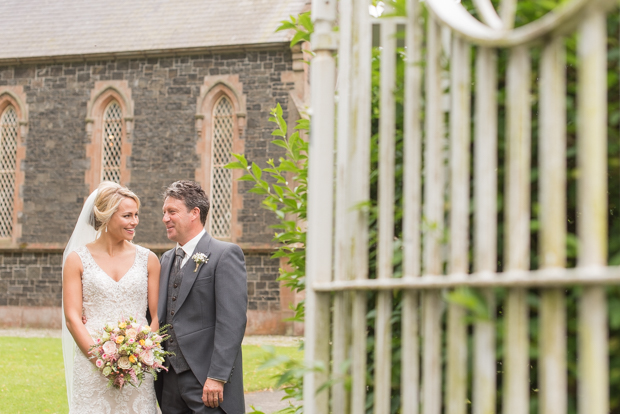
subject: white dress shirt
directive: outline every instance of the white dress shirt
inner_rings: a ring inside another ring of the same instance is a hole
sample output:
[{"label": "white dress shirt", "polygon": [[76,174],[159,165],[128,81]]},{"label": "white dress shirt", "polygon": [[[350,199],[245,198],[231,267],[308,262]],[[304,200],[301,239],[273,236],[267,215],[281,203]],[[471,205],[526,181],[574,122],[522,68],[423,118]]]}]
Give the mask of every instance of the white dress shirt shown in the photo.
[{"label": "white dress shirt", "polygon": [[181,264],[181,267],[185,266],[185,265],[190,259],[199,241],[205,233],[204,228],[199,234],[190,240],[182,246],[178,242],[176,248],[181,247],[185,253],[184,259]]}]

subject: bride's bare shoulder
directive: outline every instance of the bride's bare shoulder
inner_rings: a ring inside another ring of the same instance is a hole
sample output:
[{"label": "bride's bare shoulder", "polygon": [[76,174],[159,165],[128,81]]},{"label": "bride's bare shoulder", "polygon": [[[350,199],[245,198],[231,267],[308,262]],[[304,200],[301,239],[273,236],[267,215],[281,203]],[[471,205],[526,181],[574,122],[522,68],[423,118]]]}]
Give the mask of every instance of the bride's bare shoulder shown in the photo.
[{"label": "bride's bare shoulder", "polygon": [[83,270],[82,260],[81,259],[76,251],[72,251],[72,252],[68,254],[63,266],[63,272],[65,273],[74,271],[78,271],[81,273]]}]

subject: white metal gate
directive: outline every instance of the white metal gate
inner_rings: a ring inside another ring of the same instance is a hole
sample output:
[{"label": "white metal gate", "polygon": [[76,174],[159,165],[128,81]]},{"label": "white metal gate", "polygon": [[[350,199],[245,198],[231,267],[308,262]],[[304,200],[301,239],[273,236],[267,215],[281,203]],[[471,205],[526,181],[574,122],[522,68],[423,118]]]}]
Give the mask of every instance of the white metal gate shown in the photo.
[{"label": "white metal gate", "polygon": [[[366,404],[366,315],[367,291],[377,291],[375,334],[374,413],[390,413],[391,339],[390,323],[393,291],[403,290],[402,327],[401,408],[403,413],[494,413],[496,409],[496,339],[493,319],[473,323],[473,365],[468,372],[467,328],[462,307],[444,302],[440,290],[466,286],[481,289],[488,303],[494,303],[492,287],[507,287],[503,365],[503,412],[513,414],[530,413],[527,288],[544,288],[541,301],[539,400],[541,413],[567,413],[567,394],[565,286],[584,285],[579,305],[579,356],[578,411],[582,414],[608,414],[609,398],[607,316],[604,285],[620,283],[620,268],[607,266],[607,163],[606,14],[615,0],[570,0],[534,23],[513,29],[517,0],[503,0],[498,14],[489,0],[473,0],[483,23],[475,19],[455,0],[407,0],[407,18],[381,18],[381,90],[380,94],[377,279],[368,279],[368,211],[360,207],[369,201],[371,67],[371,23],[367,0],[314,0],[312,13],[315,26],[312,66],[312,137],[310,142],[307,253],[306,360],[323,362],[326,371],[307,374],[304,384],[305,413],[364,413]],[[564,36],[578,33],[578,206],[581,213],[578,222],[579,255],[576,268],[566,268],[566,70]],[[403,278],[393,278],[394,231],[395,83],[396,25],[405,25],[408,62],[405,72]],[[531,46],[544,43],[540,65],[538,129],[540,205],[540,267],[530,271]],[[497,49],[506,49],[509,56],[506,77],[506,157],[504,191],[504,272],[497,273],[498,120],[497,109]],[[335,368],[350,359],[351,388],[337,382],[329,392],[315,393],[328,378],[331,366]],[[445,117],[445,82],[441,58],[449,55],[449,115]],[[442,312],[447,308],[445,371],[442,367]],[[467,375],[472,375],[471,409],[467,408]],[[471,82],[470,54],[475,56],[475,82]],[[425,7],[430,16],[424,29],[420,15]],[[473,237],[473,259],[468,258],[470,233]],[[449,49],[441,33],[450,33]],[[473,207],[473,224],[470,229],[470,202]],[[450,233],[450,242],[442,241],[445,231]],[[474,108],[469,108],[472,94],[475,98]],[[446,218],[444,205],[451,205]]]}]

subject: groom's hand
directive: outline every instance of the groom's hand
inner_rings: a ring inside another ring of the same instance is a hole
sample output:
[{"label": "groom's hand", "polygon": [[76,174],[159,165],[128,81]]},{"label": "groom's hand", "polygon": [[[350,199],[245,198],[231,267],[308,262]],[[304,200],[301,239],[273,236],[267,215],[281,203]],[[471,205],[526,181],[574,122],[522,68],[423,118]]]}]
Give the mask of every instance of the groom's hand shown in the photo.
[{"label": "groom's hand", "polygon": [[224,383],[210,378],[208,378],[205,383],[203,390],[202,400],[205,405],[212,408],[218,407],[221,402],[223,402],[223,391]]}]

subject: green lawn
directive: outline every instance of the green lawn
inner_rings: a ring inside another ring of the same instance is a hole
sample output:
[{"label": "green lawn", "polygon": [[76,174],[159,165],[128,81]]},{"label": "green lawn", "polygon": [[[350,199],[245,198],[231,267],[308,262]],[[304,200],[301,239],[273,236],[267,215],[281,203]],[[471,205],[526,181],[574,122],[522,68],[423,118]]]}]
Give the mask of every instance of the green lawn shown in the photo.
[{"label": "green lawn", "polygon": [[68,412],[61,343],[61,339],[49,338],[32,338],[0,337],[0,370],[2,374],[0,378],[0,413],[14,414],[35,413],[55,413],[59,414]]},{"label": "green lawn", "polygon": [[[263,369],[258,369],[269,354],[259,346],[245,345],[243,349],[244,388],[246,392],[259,391],[269,389],[273,389],[277,380],[273,377],[279,373],[278,367],[271,367]],[[275,347],[276,354],[288,357],[299,361],[303,360],[303,352],[296,347]]]},{"label": "green lawn", "polygon": [[[0,402],[0,413],[13,414],[34,414],[49,413],[64,414],[68,412],[62,355],[61,340],[54,338],[30,338],[0,337]],[[267,355],[259,346],[243,346],[244,382],[246,392],[262,390],[273,388],[275,382],[273,378],[277,371],[276,367],[263,370],[258,369]],[[276,347],[276,352],[297,359],[302,359],[303,353],[295,347]]]}]

